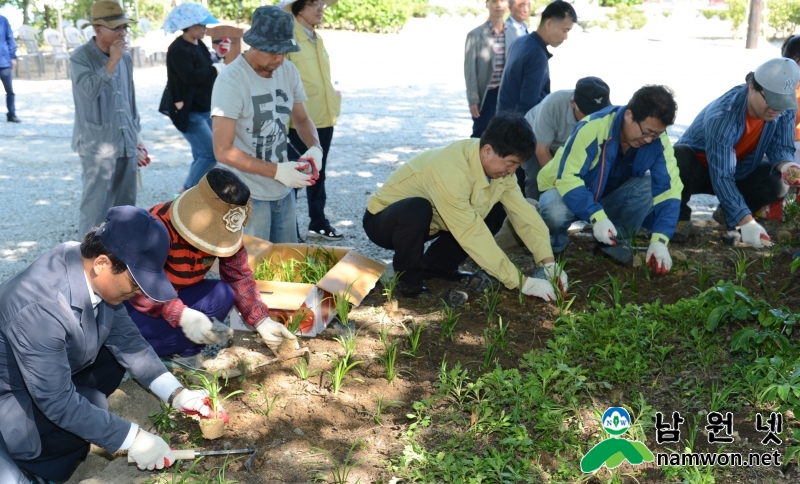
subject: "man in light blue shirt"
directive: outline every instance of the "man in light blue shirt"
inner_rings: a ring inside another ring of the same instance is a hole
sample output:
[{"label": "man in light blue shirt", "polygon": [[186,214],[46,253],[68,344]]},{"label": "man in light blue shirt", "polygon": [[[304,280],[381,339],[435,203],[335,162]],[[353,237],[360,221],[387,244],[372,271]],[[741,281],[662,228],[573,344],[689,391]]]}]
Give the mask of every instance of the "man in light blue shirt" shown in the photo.
[{"label": "man in light blue shirt", "polygon": [[515,29],[517,33],[517,37],[521,37],[528,34],[528,30],[527,23],[530,16],[530,0],[509,0],[508,3],[510,12],[510,16],[506,20],[506,27]]}]

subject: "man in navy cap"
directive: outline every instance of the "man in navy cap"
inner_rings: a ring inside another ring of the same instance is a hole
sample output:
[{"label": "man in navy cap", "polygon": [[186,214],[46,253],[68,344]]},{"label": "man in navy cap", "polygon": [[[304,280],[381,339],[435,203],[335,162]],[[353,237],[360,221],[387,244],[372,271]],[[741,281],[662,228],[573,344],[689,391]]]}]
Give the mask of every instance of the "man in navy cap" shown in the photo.
[{"label": "man in navy cap", "polygon": [[[254,11],[251,27],[242,38],[251,48],[232,62],[221,72],[214,84],[211,103],[211,113],[213,120],[213,141],[216,159],[221,163],[229,166],[249,187],[253,204],[250,221],[244,229],[244,233],[277,243],[297,243],[296,204],[291,188],[303,188],[314,184],[319,177],[314,166],[321,166],[323,153],[316,128],[303,105],[307,99],[298,69],[290,61],[286,61],[286,54],[301,50],[294,37],[294,17],[277,6],[263,6]],[[298,162],[289,162],[287,152],[290,120],[303,145],[310,148],[301,155]]]},{"label": "man in navy cap", "polygon": [[[110,208],[105,223],[88,231],[80,244],[73,242],[61,244],[42,255],[27,268],[0,285],[0,467],[7,468],[0,475],[12,482],[22,473],[31,482],[66,481],[93,443],[111,452],[125,449],[140,469],[159,469],[172,464],[175,458],[167,443],[160,438],[109,412],[107,398],[119,385],[126,370],[143,386],[178,410],[210,416],[206,392],[186,389],[167,370],[130,318],[122,302],[139,293],[162,302],[175,298],[176,294],[163,269],[169,249],[169,240],[165,227],[144,210],[129,206]],[[7,470],[9,456],[18,468]]]}]

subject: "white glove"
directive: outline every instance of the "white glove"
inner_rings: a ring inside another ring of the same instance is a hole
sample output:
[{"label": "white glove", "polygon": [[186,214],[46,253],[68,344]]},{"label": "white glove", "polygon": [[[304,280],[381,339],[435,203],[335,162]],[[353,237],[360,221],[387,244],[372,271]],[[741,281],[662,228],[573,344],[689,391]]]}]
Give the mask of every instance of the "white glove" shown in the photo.
[{"label": "white glove", "polygon": [[207,316],[201,312],[187,307],[183,312],[180,319],[180,326],[187,338],[191,341],[198,344],[218,344],[222,342],[220,336],[214,332],[222,328],[218,327],[223,325],[226,329],[230,329],[218,322],[216,327]]},{"label": "white glove", "polygon": [[800,165],[793,163],[785,163],[780,169],[783,179],[787,184],[792,186],[796,186],[800,185]]},{"label": "white glove", "polygon": [[546,278],[550,281],[557,281],[558,284],[563,292],[566,293],[568,286],[568,279],[566,271],[562,270],[558,266],[555,262],[548,262],[550,263],[545,263],[543,267]]},{"label": "white glove", "polygon": [[657,274],[666,274],[671,270],[672,260],[666,245],[664,243],[657,241],[652,241],[649,246],[646,255],[646,265],[654,267]]},{"label": "white glove", "polygon": [[304,174],[300,171],[306,165],[296,162],[285,162],[283,163],[278,163],[274,179],[287,186],[293,188],[303,188],[312,185],[311,180],[311,176]]},{"label": "white glove", "polygon": [[615,238],[617,236],[617,232],[613,224],[610,219],[607,218],[593,224],[593,235],[598,241],[607,245],[616,245]]},{"label": "white glove", "polygon": [[556,298],[552,283],[548,280],[540,279],[532,277],[527,277],[522,288],[522,293],[528,296],[535,296],[547,301],[554,301]]},{"label": "white glove", "polygon": [[771,247],[773,244],[765,229],[758,223],[754,220],[751,221],[740,226],[740,230],[742,235],[742,241],[749,244],[757,248],[766,247]]},{"label": "white glove", "polygon": [[315,166],[319,166],[321,162],[323,157],[323,153],[321,149],[317,146],[313,146],[307,150],[298,160],[311,160]]},{"label": "white glove", "polygon": [[[195,390],[183,389],[173,398],[172,406],[178,410],[188,414],[198,414],[204,417],[209,417],[211,414],[211,409],[209,405],[209,396],[207,390]],[[218,412],[223,409],[218,402],[217,407]]]},{"label": "white glove", "polygon": [[160,469],[171,466],[176,459],[168,444],[160,437],[140,429],[128,450],[128,456],[133,459],[140,470],[149,470]]},{"label": "white glove", "polygon": [[267,317],[255,328],[267,346],[276,354],[278,353],[278,348],[285,339],[294,340],[295,349],[299,349],[299,344],[297,341],[296,336],[289,331],[285,326]]}]

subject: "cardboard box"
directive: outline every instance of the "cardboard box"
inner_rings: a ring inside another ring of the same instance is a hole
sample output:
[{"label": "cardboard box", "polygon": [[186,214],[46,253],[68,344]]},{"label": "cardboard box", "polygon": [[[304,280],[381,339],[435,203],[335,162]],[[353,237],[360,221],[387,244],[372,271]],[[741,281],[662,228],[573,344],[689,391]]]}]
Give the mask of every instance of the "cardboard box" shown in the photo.
[{"label": "cardboard box", "polygon": [[[257,238],[245,235],[244,243],[248,253],[248,264],[255,273],[256,268],[264,259],[273,261],[304,260],[307,254],[312,253],[319,247],[335,255],[338,262],[315,284],[263,281],[256,281],[262,300],[269,306],[270,317],[285,324],[297,315],[304,315],[299,329],[302,336],[313,337],[323,331],[336,315],[333,295],[340,295],[350,287],[349,301],[355,306],[359,305],[379,279],[385,268],[383,264],[360,254],[352,248],[301,244],[276,244]],[[235,308],[231,315],[231,324],[234,329],[250,329],[243,323]]]}]

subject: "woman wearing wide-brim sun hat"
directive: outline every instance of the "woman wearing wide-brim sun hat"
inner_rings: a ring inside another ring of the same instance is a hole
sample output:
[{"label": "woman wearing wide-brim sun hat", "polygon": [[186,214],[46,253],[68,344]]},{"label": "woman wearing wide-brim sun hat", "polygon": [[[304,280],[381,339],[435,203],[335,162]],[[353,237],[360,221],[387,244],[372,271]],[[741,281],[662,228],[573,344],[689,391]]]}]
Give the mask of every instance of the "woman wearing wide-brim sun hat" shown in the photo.
[{"label": "woman wearing wide-brim sun hat", "polygon": [[[168,80],[159,111],[168,116],[190,144],[193,158],[188,174],[181,191],[191,188],[211,169],[217,164],[213,150],[210,109],[212,87],[222,64],[214,61],[208,47],[201,41],[206,35],[206,25],[220,23],[203,5],[193,2],[187,2],[179,5],[170,12],[162,28],[169,34],[182,30],[182,34],[174,40],[168,49],[166,59]],[[220,43],[219,50],[226,51],[229,47],[229,42],[227,46]]]},{"label": "woman wearing wide-brim sun hat", "polygon": [[[309,211],[308,237],[336,241],[344,237],[331,226],[324,213],[326,199],[325,168],[336,122],[341,106],[341,96],[332,82],[330,68],[330,60],[321,36],[314,29],[322,23],[325,10],[338,0],[285,0],[277,5],[288,12],[292,13],[295,19],[294,37],[301,50],[287,54],[287,58],[297,67],[308,99],[305,104],[309,116],[316,127],[323,154],[321,163],[317,163],[319,171],[319,178],[314,185],[306,188]],[[290,124],[288,156],[290,160],[297,160],[307,147],[303,143],[293,125]]]}]

